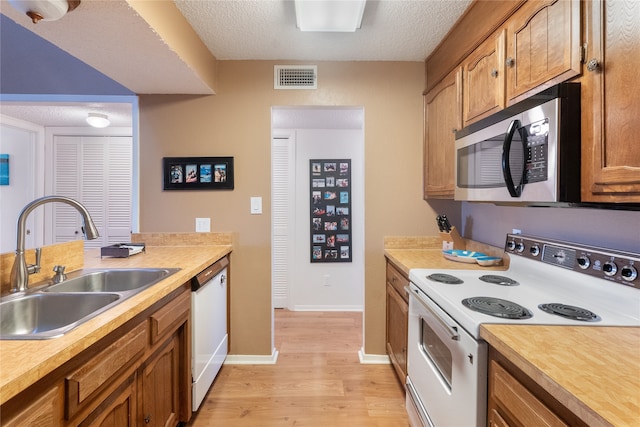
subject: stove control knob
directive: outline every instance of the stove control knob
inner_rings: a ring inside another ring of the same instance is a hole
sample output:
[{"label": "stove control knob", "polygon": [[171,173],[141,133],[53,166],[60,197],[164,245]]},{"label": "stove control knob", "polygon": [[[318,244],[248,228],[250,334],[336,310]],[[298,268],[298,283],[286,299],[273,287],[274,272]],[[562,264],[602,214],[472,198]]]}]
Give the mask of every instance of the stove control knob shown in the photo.
[{"label": "stove control knob", "polygon": [[537,257],[540,253],[540,247],[537,245],[535,245],[530,248],[530,253],[535,257]]},{"label": "stove control knob", "polygon": [[521,243],[516,244],[516,250],[519,254],[520,253],[524,252],[525,247],[524,243],[520,242]]},{"label": "stove control knob", "polygon": [[614,276],[617,272],[618,269],[615,263],[611,261],[608,261],[603,264],[602,269],[606,276]]},{"label": "stove control knob", "polygon": [[581,269],[585,269],[589,268],[590,264],[591,264],[590,259],[586,256],[581,256],[577,258],[577,261],[578,265]]},{"label": "stove control knob", "polygon": [[638,273],[634,266],[630,265],[625,265],[621,270],[621,275],[624,280],[630,282],[634,280],[638,277]]},{"label": "stove control knob", "polygon": [[515,241],[511,240],[507,242],[507,249],[511,251],[513,251],[515,249],[516,245]]}]

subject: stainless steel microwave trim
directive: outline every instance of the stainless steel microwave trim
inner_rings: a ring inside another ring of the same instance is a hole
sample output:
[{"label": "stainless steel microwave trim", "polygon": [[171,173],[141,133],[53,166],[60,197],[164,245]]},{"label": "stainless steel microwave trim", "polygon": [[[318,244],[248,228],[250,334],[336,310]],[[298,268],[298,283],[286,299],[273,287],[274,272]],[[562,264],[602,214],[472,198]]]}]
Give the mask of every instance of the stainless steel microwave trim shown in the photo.
[{"label": "stainless steel microwave trim", "polygon": [[538,95],[514,105],[488,118],[473,124],[456,133],[454,170],[455,178],[455,200],[526,204],[547,203],[580,203],[580,147],[581,143],[580,122],[580,83],[565,83],[545,92],[545,96]]}]

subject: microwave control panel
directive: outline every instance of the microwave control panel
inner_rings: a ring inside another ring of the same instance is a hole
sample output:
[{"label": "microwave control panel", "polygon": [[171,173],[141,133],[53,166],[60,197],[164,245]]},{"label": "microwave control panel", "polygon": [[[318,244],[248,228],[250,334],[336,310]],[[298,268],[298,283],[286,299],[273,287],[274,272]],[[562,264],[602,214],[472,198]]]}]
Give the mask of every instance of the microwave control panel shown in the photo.
[{"label": "microwave control panel", "polygon": [[505,252],[511,254],[546,263],[610,281],[640,289],[640,257],[636,254],[629,253],[594,247],[576,245],[571,243],[514,234],[508,234],[505,246]]},{"label": "microwave control panel", "polygon": [[528,125],[524,129],[526,136],[527,153],[526,180],[528,183],[546,181],[548,178],[548,119]]}]

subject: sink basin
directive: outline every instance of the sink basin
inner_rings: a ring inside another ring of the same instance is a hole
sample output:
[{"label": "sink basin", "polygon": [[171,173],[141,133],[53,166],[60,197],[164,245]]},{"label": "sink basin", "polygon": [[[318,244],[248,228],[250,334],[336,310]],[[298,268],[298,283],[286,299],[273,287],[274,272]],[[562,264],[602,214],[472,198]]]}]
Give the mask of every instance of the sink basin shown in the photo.
[{"label": "sink basin", "polygon": [[37,293],[9,299],[0,303],[0,339],[47,339],[59,336],[92,318],[108,308],[122,297],[114,293],[88,294],[73,294]]},{"label": "sink basin", "polygon": [[46,284],[36,285],[25,294],[6,297],[0,300],[0,339],[26,340],[54,338],[60,336],[115,305],[127,299],[178,271],[178,268],[135,268],[130,269],[83,269],[70,273],[64,282],[51,285]]},{"label": "sink basin", "polygon": [[178,271],[178,269],[158,268],[143,268],[139,269],[130,269],[80,270],[69,275],[67,280],[59,284],[55,284],[43,289],[46,292],[118,292],[140,291],[147,287],[152,285]]}]

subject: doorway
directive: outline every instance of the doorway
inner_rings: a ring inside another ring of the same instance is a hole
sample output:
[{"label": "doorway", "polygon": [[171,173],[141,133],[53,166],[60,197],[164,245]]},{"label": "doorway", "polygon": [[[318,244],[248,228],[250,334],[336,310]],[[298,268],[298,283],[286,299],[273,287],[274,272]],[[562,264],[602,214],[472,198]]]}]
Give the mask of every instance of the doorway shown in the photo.
[{"label": "doorway", "polygon": [[[272,297],[274,308],[287,308],[293,311],[363,311],[364,305],[364,109],[360,107],[273,107],[272,112]],[[310,231],[311,227],[310,206],[311,201],[309,163],[310,159],[350,159],[352,171],[351,179],[352,261],[339,263],[311,263]]]}]

